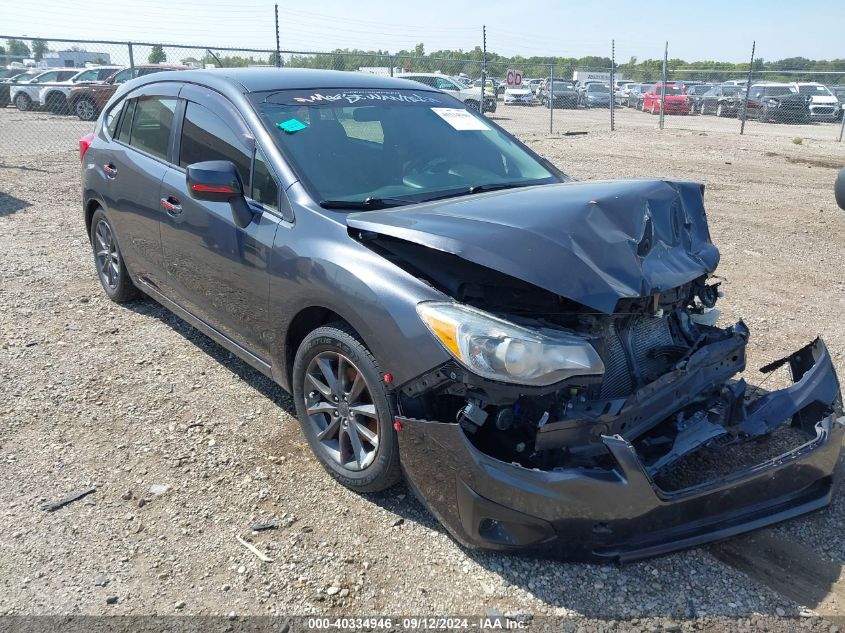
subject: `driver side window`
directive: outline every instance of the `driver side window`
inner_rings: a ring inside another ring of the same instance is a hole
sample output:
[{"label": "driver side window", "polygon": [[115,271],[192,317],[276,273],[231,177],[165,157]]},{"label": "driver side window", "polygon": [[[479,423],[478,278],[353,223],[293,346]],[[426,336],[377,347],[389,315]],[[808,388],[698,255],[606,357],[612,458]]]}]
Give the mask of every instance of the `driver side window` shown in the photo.
[{"label": "driver side window", "polygon": [[458,90],[458,87],[450,81],[441,77],[436,77],[436,88],[442,90],[449,90],[454,91]]}]

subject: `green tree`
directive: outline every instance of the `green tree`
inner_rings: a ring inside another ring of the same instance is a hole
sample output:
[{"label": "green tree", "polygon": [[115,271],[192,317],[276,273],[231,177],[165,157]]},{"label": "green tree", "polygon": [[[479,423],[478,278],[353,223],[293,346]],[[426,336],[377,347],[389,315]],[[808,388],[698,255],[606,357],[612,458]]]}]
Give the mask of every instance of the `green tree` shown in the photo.
[{"label": "green tree", "polygon": [[154,45],[148,57],[148,62],[151,64],[159,64],[167,61],[167,56],[161,45]]},{"label": "green tree", "polygon": [[30,48],[22,41],[14,39],[7,39],[7,55],[11,58],[17,58],[22,59],[30,56]]},{"label": "green tree", "polygon": [[43,58],[45,53],[47,53],[49,49],[48,48],[47,42],[41,39],[36,39],[32,41],[32,51],[33,57],[35,61],[41,61]]}]

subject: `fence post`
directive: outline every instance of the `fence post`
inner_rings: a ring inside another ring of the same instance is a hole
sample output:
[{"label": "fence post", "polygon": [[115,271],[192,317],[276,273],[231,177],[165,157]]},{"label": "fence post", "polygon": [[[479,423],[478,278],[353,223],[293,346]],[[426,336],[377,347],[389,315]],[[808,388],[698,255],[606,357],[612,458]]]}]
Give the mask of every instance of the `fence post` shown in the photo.
[{"label": "fence post", "polygon": [[611,62],[610,75],[610,130],[615,131],[615,40],[612,40]]},{"label": "fence post", "polygon": [[843,132],[845,132],[845,103],[840,106],[842,108],[841,112],[842,122],[840,129],[838,141],[842,143],[843,137]]},{"label": "fence post", "polygon": [[279,27],[278,6],[277,2],[274,7],[275,19],[275,30],[276,42],[275,61],[275,65],[277,68],[281,66],[280,47],[280,36]]},{"label": "fence post", "polygon": [[549,70],[549,79],[548,100],[550,113],[549,126],[549,130],[550,134],[553,134],[553,123],[554,101],[554,65],[550,65]]},{"label": "fence post", "polygon": [[486,54],[486,25],[483,25],[483,43],[482,50],[481,73],[481,93],[479,103],[480,113],[484,115],[485,108],[484,108],[486,88],[487,69]]},{"label": "fence post", "polygon": [[133,47],[132,42],[127,42],[128,47],[129,65],[134,75],[135,63],[134,65]]},{"label": "fence post", "polygon": [[741,122],[740,135],[744,134],[744,128],[747,116],[747,107],[752,80],[753,66],[755,54],[756,41],[753,41],[752,46],[751,61],[749,66],[749,70],[744,98],[743,109]]},{"label": "fence post", "polygon": [[668,41],[666,41],[662,69],[662,84],[660,100],[659,129],[664,129],[665,99],[665,95],[667,79],[667,70],[668,48]]},{"label": "fence post", "polygon": [[393,59],[392,55],[388,55],[388,60],[389,73],[390,77],[394,77],[394,66]]}]

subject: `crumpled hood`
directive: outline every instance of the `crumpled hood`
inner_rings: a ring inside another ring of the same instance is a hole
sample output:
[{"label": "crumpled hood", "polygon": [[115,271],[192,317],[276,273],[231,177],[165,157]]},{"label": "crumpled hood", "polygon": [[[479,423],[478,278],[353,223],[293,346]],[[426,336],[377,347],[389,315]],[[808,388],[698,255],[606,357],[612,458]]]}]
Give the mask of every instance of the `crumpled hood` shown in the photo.
[{"label": "crumpled hood", "polygon": [[717,268],[719,253],[710,240],[703,203],[703,186],[697,183],[650,180],[563,183],[500,191],[388,210],[351,213],[346,218],[350,228],[386,235],[447,252],[543,288],[604,313],[613,313],[620,298],[642,297],[677,287]]}]

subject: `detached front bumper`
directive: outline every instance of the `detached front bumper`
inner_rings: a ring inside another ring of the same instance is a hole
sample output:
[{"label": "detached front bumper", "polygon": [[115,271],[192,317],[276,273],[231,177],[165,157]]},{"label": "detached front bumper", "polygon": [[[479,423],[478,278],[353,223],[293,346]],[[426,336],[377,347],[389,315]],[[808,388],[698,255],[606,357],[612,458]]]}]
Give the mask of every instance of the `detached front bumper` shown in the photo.
[{"label": "detached front bumper", "polygon": [[[412,488],[456,539],[468,547],[498,549],[536,549],[572,560],[633,560],[722,539],[828,506],[842,475],[842,448],[845,426],[838,381],[825,344],[819,339],[781,362],[791,364],[794,385],[766,395],[750,405],[742,428],[762,434],[789,419],[815,431],[815,437],[779,456],[725,476],[676,491],[661,490],[631,443],[619,435],[600,438],[613,459],[613,468],[564,468],[548,471],[527,468],[497,460],[474,447],[457,424],[402,418],[399,438],[402,463]],[[658,400],[679,386],[670,383],[653,395]]]}]

